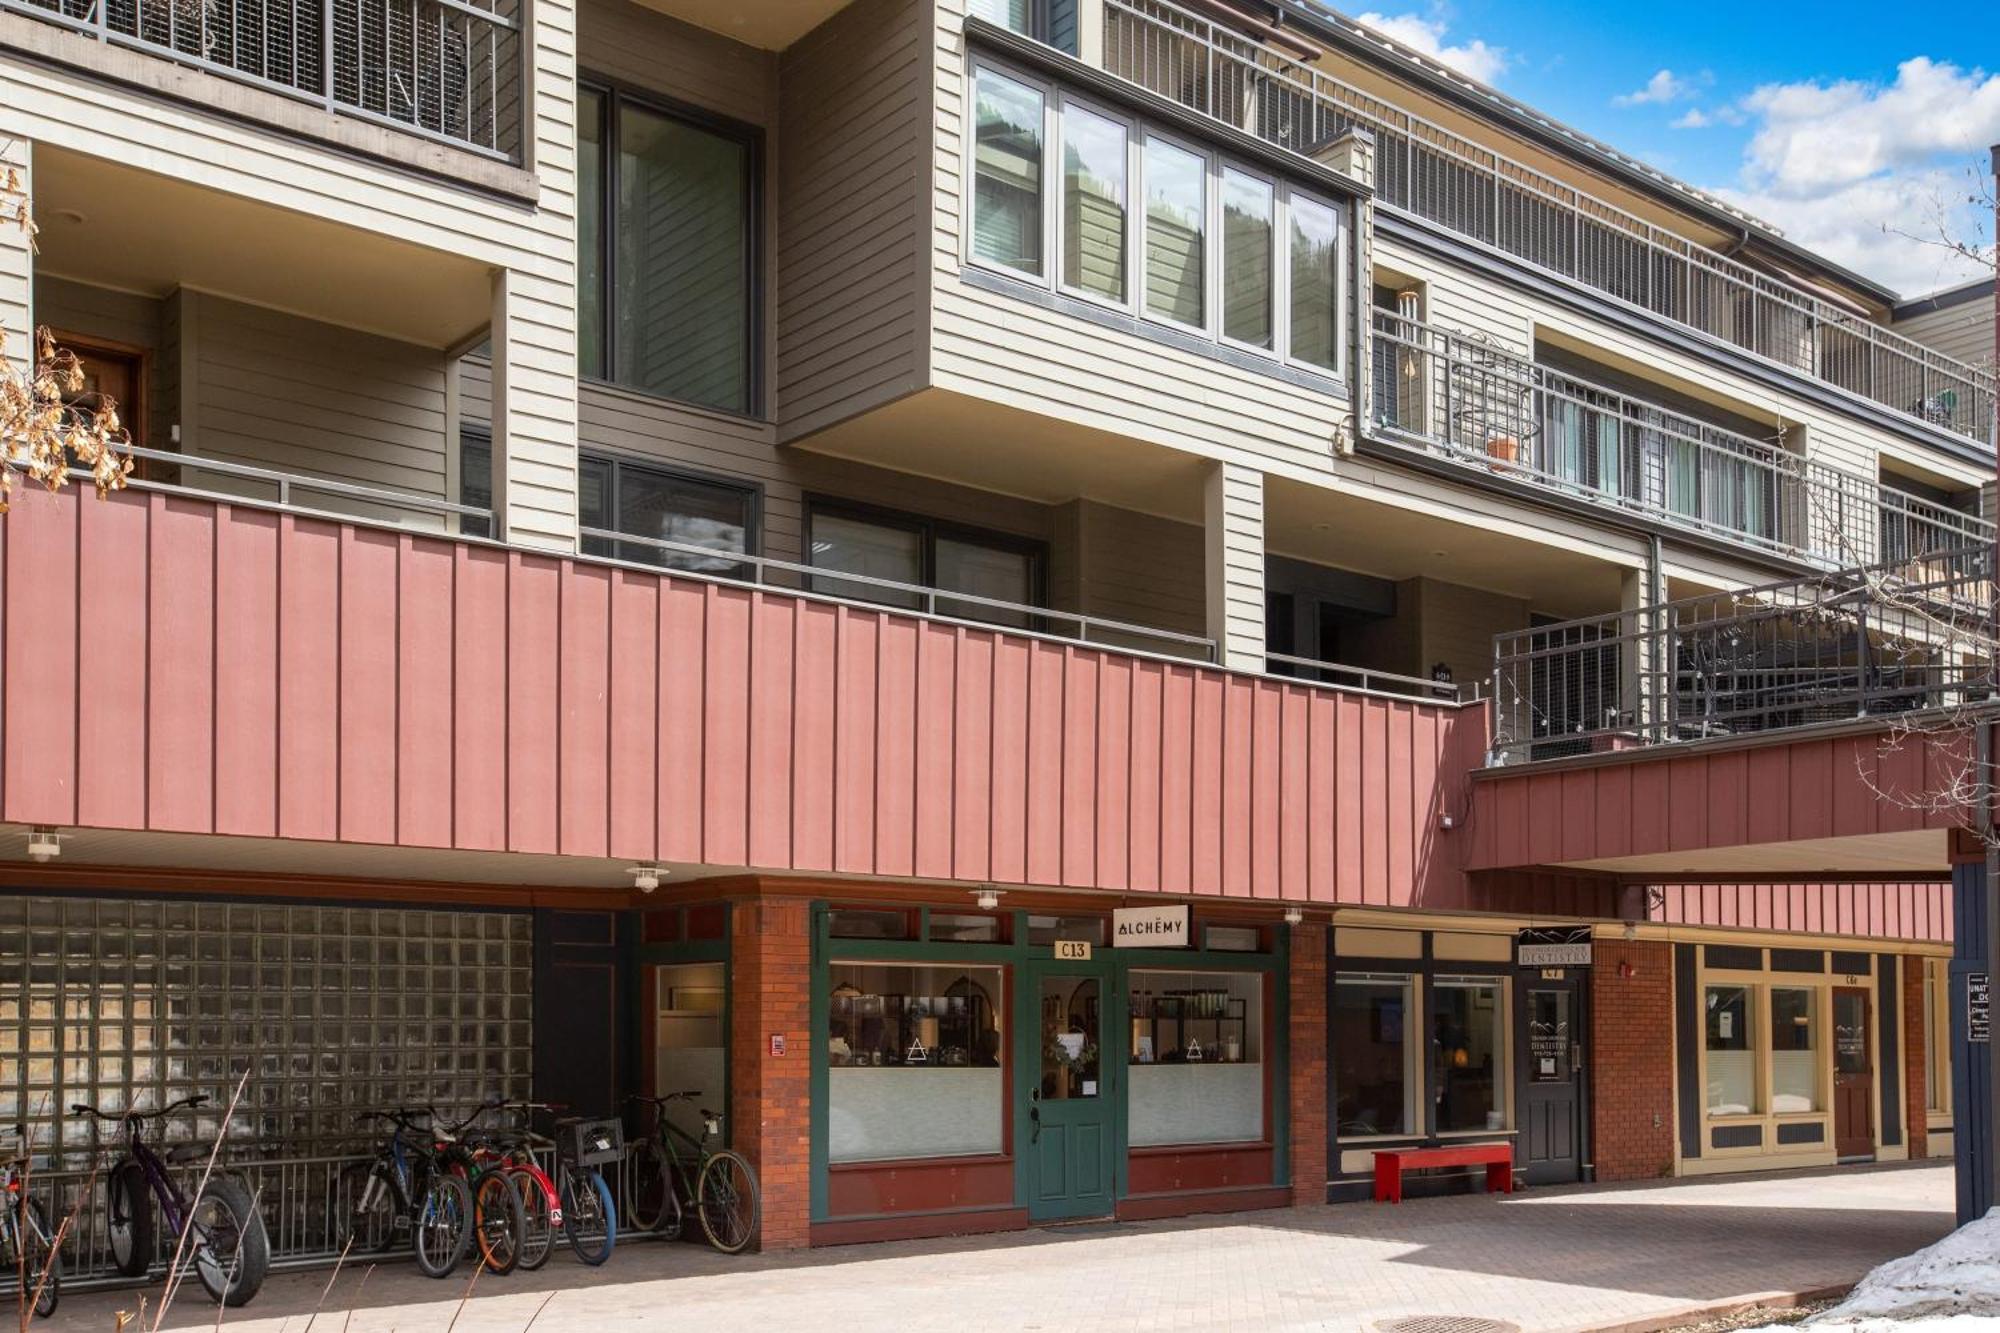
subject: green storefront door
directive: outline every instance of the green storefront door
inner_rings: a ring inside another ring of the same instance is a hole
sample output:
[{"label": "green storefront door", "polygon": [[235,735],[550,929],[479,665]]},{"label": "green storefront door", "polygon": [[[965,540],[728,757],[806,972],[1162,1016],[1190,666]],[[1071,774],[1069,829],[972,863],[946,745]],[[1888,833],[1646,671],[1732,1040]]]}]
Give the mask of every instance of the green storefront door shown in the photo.
[{"label": "green storefront door", "polygon": [[1118,1053],[1105,1038],[1117,1035],[1109,963],[1033,961],[1023,966],[1016,1025],[1020,1043],[1017,1067],[1026,1072],[1027,1111],[1017,1122],[1026,1169],[1029,1215],[1034,1220],[1107,1216],[1113,1211],[1117,1132],[1123,1104]]}]

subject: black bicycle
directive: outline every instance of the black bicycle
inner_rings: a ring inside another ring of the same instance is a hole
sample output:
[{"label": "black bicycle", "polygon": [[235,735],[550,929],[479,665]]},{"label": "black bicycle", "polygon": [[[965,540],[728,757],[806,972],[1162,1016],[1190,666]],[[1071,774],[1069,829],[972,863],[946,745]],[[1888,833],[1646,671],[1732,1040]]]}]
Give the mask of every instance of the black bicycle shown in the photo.
[{"label": "black bicycle", "polygon": [[491,1155],[480,1154],[480,1136],[467,1134],[486,1109],[498,1109],[503,1103],[495,1101],[484,1104],[458,1123],[439,1126],[433,1118],[434,1150],[442,1167],[465,1182],[473,1200],[474,1239],[485,1267],[499,1276],[512,1272],[521,1264],[528,1230],[522,1195]]},{"label": "black bicycle", "polygon": [[187,1168],[212,1156],[212,1145],[193,1141],[170,1146],[163,1158],[145,1139],[145,1127],[183,1109],[200,1107],[210,1098],[194,1094],[151,1112],[108,1112],[83,1104],[73,1104],[70,1111],[114,1124],[125,1137],[125,1154],[114,1164],[106,1180],[108,1238],[113,1262],[122,1276],[144,1277],[156,1257],[155,1200],[177,1251],[183,1248],[208,1296],[226,1306],[241,1307],[255,1297],[268,1272],[271,1254],[267,1232],[248,1187],[232,1176],[212,1171],[192,1199],[184,1194],[168,1167]]},{"label": "black bicycle", "polygon": [[466,1180],[448,1170],[439,1156],[431,1126],[436,1114],[429,1106],[362,1113],[361,1123],[385,1123],[391,1127],[373,1162],[357,1163],[343,1171],[334,1197],[330,1231],[337,1252],[386,1252],[403,1239],[412,1245],[419,1270],[432,1278],[446,1277],[463,1260],[474,1242],[474,1202]]},{"label": "black bicycle", "polygon": [[721,1113],[698,1107],[705,1131],[699,1139],[672,1122],[666,1113],[669,1103],[699,1099],[699,1091],[683,1091],[662,1097],[633,1095],[627,1101],[652,1109],[653,1133],[633,1144],[632,1196],[625,1208],[635,1230],[678,1236],[683,1229],[685,1216],[692,1211],[710,1245],[724,1253],[740,1253],[755,1237],[760,1208],[760,1191],[754,1168],[740,1153],[713,1145],[720,1135]]},{"label": "black bicycle", "polygon": [[27,1195],[28,1136],[25,1126],[16,1126],[12,1140],[0,1139],[0,1204],[0,1272],[13,1277],[32,1295],[35,1316],[47,1318],[54,1314],[60,1297],[61,1267],[52,1232],[40,1203]]}]

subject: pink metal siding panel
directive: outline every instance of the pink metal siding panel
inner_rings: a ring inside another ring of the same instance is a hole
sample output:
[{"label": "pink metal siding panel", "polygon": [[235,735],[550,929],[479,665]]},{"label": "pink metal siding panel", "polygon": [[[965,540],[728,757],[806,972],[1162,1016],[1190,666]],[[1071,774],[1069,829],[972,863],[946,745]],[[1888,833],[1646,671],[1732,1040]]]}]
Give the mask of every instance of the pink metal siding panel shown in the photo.
[{"label": "pink metal siding panel", "polygon": [[1067,648],[1037,641],[1029,647],[1027,712],[1026,881],[1039,884],[1061,883],[1064,725]]},{"label": "pink metal siding panel", "polygon": [[747,803],[751,776],[749,762],[749,727],[753,608],[754,592],[712,586],[707,588],[704,733],[701,798],[703,813],[702,860],[718,865],[737,866],[747,863]]},{"label": "pink metal siding panel", "polygon": [[880,617],[874,612],[840,608],[837,669],[839,681],[836,720],[836,770],[834,867],[842,872],[867,873],[875,864],[875,833],[877,658]]},{"label": "pink metal siding panel", "polygon": [[987,877],[991,869],[991,796],[993,789],[993,677],[995,654],[994,635],[968,630],[961,636],[954,662],[953,735],[951,786],[952,794],[952,876],[975,881]]},{"label": "pink metal siding panel", "polygon": [[[338,837],[339,695],[339,580],[340,528],[332,524],[286,516],[280,527],[278,833],[284,837],[331,840]],[[156,768],[155,786],[162,780]]]},{"label": "pink metal siding panel", "polygon": [[954,804],[955,694],[960,630],[954,627],[927,623],[919,625],[917,647],[914,854],[915,874],[929,878],[950,878],[955,867],[952,847]]},{"label": "pink metal siding panel", "polygon": [[452,846],[482,850],[503,850],[507,845],[507,801],[510,739],[508,725],[508,579],[510,558],[506,553],[461,546],[454,553],[452,682],[453,686]]},{"label": "pink metal siding panel", "polygon": [[1319,691],[1308,691],[1306,728],[1308,764],[1305,815],[1307,854],[1304,894],[1288,883],[1287,894],[1292,897],[1306,896],[1319,903],[1333,900],[1336,881],[1337,760],[1336,730],[1338,714],[1338,697]]},{"label": "pink metal siding panel", "polygon": [[794,669],[798,601],[789,597],[760,597],[755,601],[750,687],[748,864],[791,865],[793,712],[797,691]]},{"label": "pink metal siding panel", "polygon": [[1162,668],[1162,729],[1160,757],[1159,846],[1160,863],[1159,888],[1167,893],[1188,892],[1193,882],[1194,829],[1193,825],[1195,699],[1195,671],[1175,666]]},{"label": "pink metal siding panel", "polygon": [[1250,865],[1249,890],[1254,897],[1272,898],[1281,897],[1280,818],[1282,807],[1283,737],[1281,726],[1284,695],[1280,686],[1255,681],[1251,697]]},{"label": "pink metal siding panel", "polygon": [[657,857],[657,794],[659,727],[658,636],[659,581],[646,575],[621,570],[614,576],[611,588],[609,658],[608,851],[611,856],[632,861],[647,861]]},{"label": "pink metal siding panel", "polygon": [[76,815],[77,601],[72,567],[78,535],[76,506],[24,485],[4,521],[7,531],[5,642],[7,654],[4,798],[7,819],[24,823],[73,824]]},{"label": "pink metal siding panel", "polygon": [[507,813],[507,849],[513,851],[552,854],[558,850],[561,614],[561,561],[510,553],[508,562],[507,711],[508,760]]},{"label": "pink metal siding panel", "polygon": [[453,822],[454,646],[454,545],[444,541],[405,537],[400,539],[398,610],[396,637],[396,838],[403,845],[445,847],[452,845]]},{"label": "pink metal siding panel", "polygon": [[564,563],[560,584],[561,646],[559,656],[560,719],[558,740],[559,790],[557,840],[562,853],[599,857],[608,853],[610,740],[610,631],[612,570]]},{"label": "pink metal siding panel", "polygon": [[340,733],[339,744],[339,826],[342,840],[392,844],[396,839],[398,698],[397,694],[398,560],[400,539],[394,534],[343,527],[340,541],[339,648]]},{"label": "pink metal siding panel", "polygon": [[81,508],[76,575],[78,584],[89,591],[78,604],[77,652],[82,674],[77,702],[77,822],[86,826],[137,829],[146,825],[146,702],[148,613],[147,580],[139,575],[147,568],[149,513],[143,497],[127,494]]},{"label": "pink metal siding panel", "polygon": [[1029,681],[1031,644],[1020,639],[1000,635],[994,642],[991,717],[991,754],[990,878],[1017,883],[1027,878],[1027,826]]},{"label": "pink metal siding panel", "polygon": [[914,873],[916,750],[916,662],[919,622],[903,617],[883,615],[880,631],[877,676],[875,823],[875,874],[906,875]]},{"label": "pink metal siding panel", "polygon": [[705,737],[707,590],[704,584],[667,580],[661,584],[658,657],[657,817],[659,857],[667,860],[699,862],[702,858],[703,830],[702,778]]},{"label": "pink metal siding panel", "polygon": [[[278,830],[279,647],[280,547],[281,521],[276,515],[236,508],[222,511],[217,530],[217,603],[227,610],[216,619],[216,678],[228,686],[216,692],[215,771],[215,816],[217,833],[272,837]],[[144,727],[135,730],[141,753],[146,747]]]},{"label": "pink metal siding panel", "polygon": [[1220,836],[1222,851],[1222,892],[1229,896],[1249,896],[1252,886],[1254,819],[1253,769],[1255,745],[1255,681],[1231,676],[1224,681],[1222,696],[1222,754]]},{"label": "pink metal siding panel", "polygon": [[1127,805],[1129,824],[1128,886],[1137,891],[1152,891],[1161,888],[1163,855],[1162,792],[1163,714],[1167,668],[1160,663],[1142,660],[1133,663]]},{"label": "pink metal siding panel", "polygon": [[1313,830],[1311,822],[1312,725],[1311,694],[1304,689],[1288,687],[1282,691],[1278,726],[1281,745],[1278,810],[1275,816],[1280,842],[1278,857],[1278,891],[1281,896],[1300,900],[1311,895],[1310,859]]},{"label": "pink metal siding panel", "polygon": [[1063,717],[1061,781],[1060,883],[1081,888],[1097,882],[1095,825],[1097,788],[1098,700],[1097,653],[1072,650],[1065,656],[1063,684]]},{"label": "pink metal siding panel", "polygon": [[1130,790],[1133,768],[1131,717],[1136,689],[1134,661],[1115,654],[1104,653],[1099,666],[1096,739],[1097,769],[1094,818],[1096,833],[1094,850],[1096,887],[1120,890],[1130,887]]},{"label": "pink metal siding panel", "polygon": [[213,828],[214,707],[217,685],[214,670],[214,542],[220,511],[213,505],[154,497],[151,505],[149,568],[150,574],[148,680],[148,818],[151,828],[181,832],[207,832]]},{"label": "pink metal siding panel", "polygon": [[1224,894],[1224,833],[1222,825],[1227,797],[1224,787],[1224,740],[1226,733],[1225,707],[1229,682],[1227,678],[1201,672],[1193,680],[1193,740],[1190,770],[1192,812],[1190,817],[1191,855],[1189,890],[1196,894]]}]

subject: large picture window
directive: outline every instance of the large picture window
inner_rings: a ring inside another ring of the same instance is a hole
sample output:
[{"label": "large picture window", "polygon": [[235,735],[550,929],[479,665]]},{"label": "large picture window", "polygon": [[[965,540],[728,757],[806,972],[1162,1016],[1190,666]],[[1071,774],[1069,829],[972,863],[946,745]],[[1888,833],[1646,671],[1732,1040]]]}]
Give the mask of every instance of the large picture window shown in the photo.
[{"label": "large picture window", "polygon": [[578,93],[579,368],[582,374],[702,406],[740,413],[755,411],[758,138],[754,130],[646,101],[614,89],[582,85]]},{"label": "large picture window", "polygon": [[1754,991],[1747,985],[1709,985],[1705,990],[1706,1113],[1710,1118],[1758,1114],[1761,1108],[1757,1092],[1755,1039],[1752,1025]]},{"label": "large picture window", "polygon": [[1341,975],[1334,984],[1330,1030],[1333,1081],[1336,1093],[1337,1134],[1342,1138],[1408,1135],[1422,1128],[1412,1122],[1418,1074],[1415,1064],[1416,986],[1409,976]]},{"label": "large picture window", "polygon": [[1002,970],[999,966],[950,966],[837,962],[831,963],[827,1045],[829,1158],[834,1163],[999,1153],[1003,1151],[1005,1033]]},{"label": "large picture window", "polygon": [[1436,1128],[1439,1133],[1501,1130],[1507,1125],[1504,1073],[1506,1066],[1504,985],[1492,978],[1438,977],[1433,988],[1435,1012],[1431,1018],[1432,1094],[1436,1102]]},{"label": "large picture window", "polygon": [[[813,577],[815,591],[914,610],[924,610],[929,600],[938,614],[1019,628],[1029,628],[1033,613],[945,595],[927,599],[922,593],[862,580],[869,579],[965,594],[1018,607],[1039,606],[1041,598],[1042,546],[1032,540],[945,524],[912,515],[828,501],[814,501],[809,509],[808,563],[833,573]],[[863,577],[842,579],[840,573]]]},{"label": "large picture window", "polygon": [[728,556],[749,552],[756,519],[756,491],[752,488],[609,457],[584,454],[580,462],[578,507],[581,527],[716,551],[714,556],[667,549],[640,542],[614,542],[602,537],[583,537],[584,553],[727,577],[747,577],[749,566]]},{"label": "large picture window", "polygon": [[1264,1086],[1261,972],[1132,971],[1129,980],[1130,1018],[1128,1140],[1133,1147],[1260,1140],[1264,1133]]},{"label": "large picture window", "polygon": [[1772,1062],[1771,1109],[1775,1115],[1802,1113],[1820,1110],[1819,1075],[1813,989],[1773,986],[1769,992]]},{"label": "large picture window", "polygon": [[[975,61],[971,84],[974,154],[965,255],[971,265],[999,270],[1048,290],[1088,299],[1313,374],[1343,374],[1342,260],[1348,207],[1286,180],[1176,140],[1140,119],[1081,102],[1028,75]],[[1046,246],[1056,247],[1056,262],[1046,263]],[[1052,172],[1058,188],[1043,188]]]}]

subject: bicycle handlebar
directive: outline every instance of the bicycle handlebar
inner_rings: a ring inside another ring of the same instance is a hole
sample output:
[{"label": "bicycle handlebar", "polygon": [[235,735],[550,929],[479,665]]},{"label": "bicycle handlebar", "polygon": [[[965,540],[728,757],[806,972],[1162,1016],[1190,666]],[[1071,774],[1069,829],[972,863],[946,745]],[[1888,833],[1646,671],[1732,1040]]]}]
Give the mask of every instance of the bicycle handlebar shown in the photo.
[{"label": "bicycle handlebar", "polygon": [[180,1109],[200,1106],[211,1100],[207,1094],[194,1094],[151,1111],[141,1111],[134,1109],[113,1113],[82,1103],[72,1103],[69,1110],[75,1114],[88,1115],[101,1120],[121,1123],[131,1120],[143,1120],[160,1118]]}]

